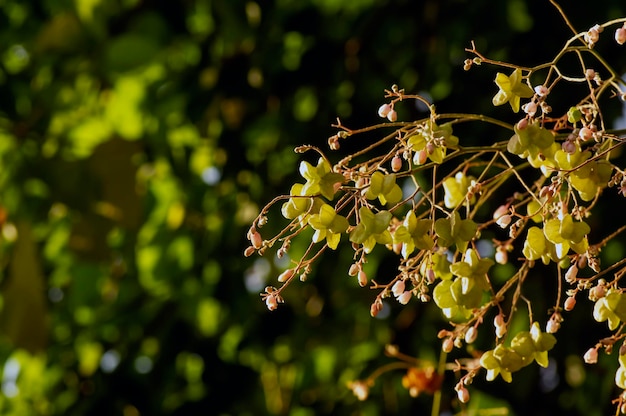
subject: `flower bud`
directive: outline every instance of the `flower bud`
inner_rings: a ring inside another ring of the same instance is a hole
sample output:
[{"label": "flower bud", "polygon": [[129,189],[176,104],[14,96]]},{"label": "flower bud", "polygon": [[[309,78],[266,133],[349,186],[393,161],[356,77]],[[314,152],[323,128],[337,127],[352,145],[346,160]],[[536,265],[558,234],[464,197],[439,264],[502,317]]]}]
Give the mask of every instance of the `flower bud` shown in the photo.
[{"label": "flower bud", "polygon": [[278,276],[278,281],[282,283],[290,279],[294,274],[294,269],[287,269]]},{"label": "flower bud", "polygon": [[399,280],[393,285],[392,290],[392,292],[395,297],[398,297],[405,292],[405,281],[403,280]]},{"label": "flower bud", "polygon": [[451,338],[449,337],[445,339],[442,344],[442,351],[448,353],[452,351],[454,347],[454,340]]},{"label": "flower bud", "polygon": [[579,137],[584,141],[590,140],[593,136],[593,132],[590,128],[586,127],[582,127],[579,131]]},{"label": "flower bud", "polygon": [[409,304],[408,303],[412,297],[412,292],[410,291],[406,291],[397,297],[398,302],[403,305]]},{"label": "flower bud", "polygon": [[468,389],[464,387],[462,387],[457,390],[457,394],[458,398],[461,403],[466,403],[468,402],[470,397]]},{"label": "flower bud", "polygon": [[539,96],[542,97],[548,95],[548,88],[543,85],[539,85],[534,88],[535,93]]},{"label": "flower bud", "polygon": [[246,257],[250,257],[256,250],[253,246],[248,246],[244,252],[244,256]]},{"label": "flower bud", "polygon": [[623,26],[622,28],[618,28],[615,33],[615,39],[616,41],[619,45],[623,45],[626,41],[626,30]]},{"label": "flower bud", "polygon": [[367,285],[367,281],[368,282],[366,273],[362,270],[360,270],[358,274],[358,282],[361,287],[363,287]]},{"label": "flower bud", "polygon": [[495,257],[495,261],[499,264],[504,265],[508,263],[508,253],[507,251],[504,247],[500,246],[496,249]]},{"label": "flower bud", "polygon": [[464,338],[466,343],[470,344],[474,342],[476,340],[477,336],[477,331],[476,327],[471,326],[467,331]]},{"label": "flower bud", "polygon": [[382,310],[383,306],[382,302],[381,302],[377,300],[371,304],[370,310],[370,314],[372,317],[376,317],[381,310]]},{"label": "flower bud", "polygon": [[386,104],[381,105],[378,110],[378,115],[383,118],[387,117],[387,116],[392,109],[391,105],[386,103]]},{"label": "flower bud", "polygon": [[397,119],[397,112],[393,109],[392,109],[388,112],[387,117],[387,119],[391,122],[395,122]]},{"label": "flower bud", "polygon": [[546,325],[546,332],[549,333],[556,333],[560,328],[560,322],[556,319],[552,318],[550,319],[549,319]]},{"label": "flower bud", "polygon": [[430,284],[434,283],[436,279],[436,275],[432,267],[429,267],[426,273],[427,283]]},{"label": "flower bud", "polygon": [[278,306],[278,302],[275,296],[276,295],[271,294],[266,297],[265,301],[267,308],[271,311],[275,310]]},{"label": "flower bud", "polygon": [[359,270],[359,266],[355,263],[350,266],[348,273],[349,276],[355,276],[358,274]]},{"label": "flower bud", "polygon": [[598,356],[598,352],[596,348],[590,348],[584,355],[583,360],[584,358],[585,363],[589,364],[593,364],[597,363]]},{"label": "flower bud", "polygon": [[427,151],[425,149],[421,149],[423,150],[420,150],[414,155],[413,162],[418,165],[422,165],[423,164],[427,161],[428,155]]},{"label": "flower bud", "polygon": [[566,282],[571,284],[575,283],[577,278],[578,268],[576,264],[574,264],[569,268],[565,275],[565,280]]},{"label": "flower bud", "polygon": [[537,106],[535,102],[531,101],[522,106],[522,110],[527,114],[532,117],[536,114],[537,108]]},{"label": "flower bud", "polygon": [[521,120],[517,123],[517,126],[518,130],[524,130],[528,125],[528,120],[525,118]]},{"label": "flower bud", "polygon": [[512,219],[513,218],[509,215],[507,214],[500,217],[496,220],[496,222],[499,227],[504,229],[505,228],[509,225]]},{"label": "flower bud", "polygon": [[577,147],[576,149],[576,145],[573,141],[569,140],[567,140],[562,143],[562,150],[566,153],[571,155],[575,153],[576,153]]},{"label": "flower bud", "polygon": [[590,68],[588,69],[586,69],[585,76],[587,80],[592,80],[595,78],[596,74],[595,70]]},{"label": "flower bud", "polygon": [[569,311],[573,310],[576,304],[576,299],[573,297],[568,297],[565,302],[564,305],[564,310]]},{"label": "flower bud", "polygon": [[263,244],[263,240],[262,237],[259,232],[255,231],[253,231],[250,235],[250,240],[254,248],[257,249],[261,248]]},{"label": "flower bud", "polygon": [[391,162],[391,167],[393,172],[397,172],[401,170],[402,169],[402,165],[403,163],[401,157],[395,155]]}]

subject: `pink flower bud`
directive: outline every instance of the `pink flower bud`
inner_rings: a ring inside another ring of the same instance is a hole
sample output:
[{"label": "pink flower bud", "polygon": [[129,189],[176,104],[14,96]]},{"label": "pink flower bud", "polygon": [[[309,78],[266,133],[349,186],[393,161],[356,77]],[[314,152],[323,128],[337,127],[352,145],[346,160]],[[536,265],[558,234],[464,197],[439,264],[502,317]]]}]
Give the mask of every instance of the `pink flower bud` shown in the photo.
[{"label": "pink flower bud", "polygon": [[539,85],[534,88],[535,93],[539,96],[542,97],[547,96],[549,92],[547,88],[543,85]]},{"label": "pink flower bud", "polygon": [[571,155],[575,153],[576,153],[577,147],[576,149],[576,145],[573,141],[569,140],[567,140],[562,143],[562,150],[566,153]]},{"label": "pink flower bud", "polygon": [[250,257],[256,250],[253,246],[248,246],[244,252],[244,256],[246,257]]},{"label": "pink flower bud", "polygon": [[500,217],[496,220],[496,222],[499,227],[504,229],[505,228],[509,225],[512,219],[512,217],[511,216],[507,214]]},{"label": "pink flower bud", "polygon": [[349,269],[348,274],[350,276],[355,276],[358,274],[359,270],[359,266],[356,264],[352,264]]},{"label": "pink flower bud", "polygon": [[255,231],[251,233],[250,238],[252,245],[255,249],[257,249],[261,248],[263,244],[263,240],[262,237],[259,232]]},{"label": "pink flower bud", "polygon": [[590,128],[586,127],[582,127],[579,132],[579,136],[582,140],[586,141],[592,139],[593,136],[593,132]]},{"label": "pink flower bud", "polygon": [[596,74],[595,70],[590,68],[586,70],[585,75],[586,79],[591,80],[592,80],[595,78]]},{"label": "pink flower bud", "polygon": [[509,209],[507,205],[501,205],[494,211],[493,215],[493,219],[496,220],[501,217],[509,213]]},{"label": "pink flower bud", "polygon": [[282,283],[290,279],[294,274],[294,269],[287,269],[278,276],[278,281]]},{"label": "pink flower bud", "polygon": [[457,390],[457,394],[458,398],[461,403],[466,403],[469,401],[470,397],[468,389],[464,387],[462,387]]},{"label": "pink flower bud", "polygon": [[571,284],[575,283],[577,278],[578,268],[576,264],[574,264],[569,268],[565,275],[565,280],[566,282]]},{"label": "pink flower bud", "polygon": [[615,39],[616,41],[619,45],[623,45],[626,41],[626,30],[623,26],[622,28],[618,28],[615,33]]},{"label": "pink flower bud", "polygon": [[517,126],[518,130],[524,130],[528,125],[528,120],[525,118],[521,120],[517,123]]},{"label": "pink flower bud", "polygon": [[397,112],[393,109],[392,109],[388,112],[387,117],[387,119],[391,122],[395,122],[397,119]]},{"label": "pink flower bud", "polygon": [[358,282],[361,287],[362,287],[366,286],[368,281],[366,273],[362,270],[360,270],[358,274]]},{"label": "pink flower bud", "polygon": [[527,103],[522,106],[522,110],[531,117],[534,116],[537,110],[537,106],[535,102],[532,101]]},{"label": "pink flower bud", "polygon": [[568,297],[564,303],[564,308],[566,311],[570,311],[574,308],[576,303],[576,299],[573,297]]},{"label": "pink flower bud", "polygon": [[477,336],[477,331],[476,327],[471,326],[467,331],[464,338],[466,343],[470,344],[474,342],[476,340]]},{"label": "pink flower bud", "polygon": [[267,308],[271,311],[275,310],[278,306],[278,302],[275,296],[276,295],[271,294],[266,297],[265,301]]},{"label": "pink flower bud", "polygon": [[423,164],[427,161],[428,155],[427,151],[424,149],[418,151],[415,155],[413,159],[413,162],[418,165],[422,165]]},{"label": "pink flower bud", "polygon": [[403,162],[402,161],[401,157],[395,155],[391,162],[391,167],[393,172],[397,172],[401,170]]},{"label": "pink flower bud", "polygon": [[392,290],[392,292],[395,297],[398,297],[405,292],[405,281],[403,280],[399,280],[393,285]]},{"label": "pink flower bud", "polygon": [[397,297],[398,302],[403,305],[409,304],[408,303],[412,297],[412,292],[410,291],[406,291]]},{"label": "pink flower bud", "polygon": [[560,328],[560,322],[556,319],[551,318],[547,323],[546,326],[546,332],[549,333],[556,333]]},{"label": "pink flower bud", "polygon": [[391,105],[386,103],[386,104],[381,105],[378,110],[378,115],[383,118],[387,117],[387,116],[392,109]]},{"label": "pink flower bud", "polygon": [[454,347],[454,340],[451,338],[449,337],[445,339],[442,344],[442,351],[448,353],[452,351]]},{"label": "pink flower bud", "polygon": [[590,348],[584,355],[584,361],[588,364],[593,364],[597,363],[598,356],[598,352],[596,348]]}]

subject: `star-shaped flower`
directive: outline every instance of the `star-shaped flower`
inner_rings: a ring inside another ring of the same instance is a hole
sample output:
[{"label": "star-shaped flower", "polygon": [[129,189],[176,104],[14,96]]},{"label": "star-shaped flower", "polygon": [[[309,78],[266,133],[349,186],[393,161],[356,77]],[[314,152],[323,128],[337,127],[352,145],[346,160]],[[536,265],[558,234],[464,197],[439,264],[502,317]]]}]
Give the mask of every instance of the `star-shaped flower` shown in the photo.
[{"label": "star-shaped flower", "polygon": [[492,101],[495,106],[502,105],[509,102],[513,111],[517,113],[520,108],[520,98],[528,98],[533,96],[533,90],[527,85],[522,82],[522,73],[520,69],[516,69],[509,77],[502,73],[497,73],[495,82],[500,89],[496,95],[494,96]]}]

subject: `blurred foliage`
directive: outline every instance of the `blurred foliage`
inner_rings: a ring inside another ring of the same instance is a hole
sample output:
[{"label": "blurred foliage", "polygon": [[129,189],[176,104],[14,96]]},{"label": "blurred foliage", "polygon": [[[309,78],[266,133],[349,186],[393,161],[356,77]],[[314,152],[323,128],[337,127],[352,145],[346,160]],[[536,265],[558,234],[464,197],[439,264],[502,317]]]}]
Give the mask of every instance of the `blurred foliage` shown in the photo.
[{"label": "blurred foliage", "polygon": [[[348,125],[365,125],[374,118],[384,90],[394,83],[432,97],[442,109],[464,104],[481,113],[472,96],[492,95],[492,72],[473,73],[471,80],[461,67],[471,39],[488,55],[521,63],[541,62],[568,38],[567,28],[547,1],[431,0],[295,0],[253,1],[43,0],[32,2],[0,0],[0,308],[0,413],[13,415],[320,414],[382,414],[429,408],[431,397],[410,398],[397,377],[388,377],[376,385],[368,402],[358,402],[345,383],[385,363],[384,344],[392,341],[408,352],[435,358],[439,347],[430,321],[442,318],[419,306],[389,310],[372,320],[369,316],[370,296],[346,276],[349,253],[330,253],[308,282],[290,288],[290,305],[270,315],[257,294],[285,265],[279,261],[242,258],[247,226],[270,195],[287,192],[288,179],[296,177],[298,158],[292,146],[303,143],[324,144],[336,115]],[[545,385],[545,375],[528,370],[506,397],[498,386],[485,389],[479,400],[495,404],[493,396],[503,397],[518,414],[604,414],[588,397],[610,397],[612,381],[599,367],[589,372],[576,354],[588,346],[571,327],[571,345],[557,345],[556,384]],[[601,6],[565,9],[580,31],[599,21],[626,14],[622,0],[606,0]],[[369,261],[367,273],[384,275],[389,260],[380,256]],[[625,248],[612,245],[605,255],[622,259]],[[626,58],[620,56],[619,69],[626,69]],[[547,400],[526,400],[541,393]]]}]

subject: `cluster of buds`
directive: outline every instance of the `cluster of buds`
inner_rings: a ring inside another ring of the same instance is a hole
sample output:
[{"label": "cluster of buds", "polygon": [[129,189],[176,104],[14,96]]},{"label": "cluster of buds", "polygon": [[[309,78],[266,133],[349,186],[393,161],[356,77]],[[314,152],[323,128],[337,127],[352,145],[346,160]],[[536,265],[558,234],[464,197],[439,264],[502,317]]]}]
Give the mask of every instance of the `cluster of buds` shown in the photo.
[{"label": "cluster of buds", "polygon": [[406,290],[406,285],[404,279],[399,279],[392,287],[392,292],[396,299],[400,304],[405,305],[409,302],[412,297],[412,290]]},{"label": "cluster of buds", "polygon": [[497,338],[503,338],[507,331],[507,329],[506,324],[504,320],[504,316],[500,313],[494,319],[494,326],[496,330],[496,334]]},{"label": "cluster of buds", "polygon": [[378,110],[378,115],[383,118],[387,118],[389,121],[394,122],[397,120],[397,113],[394,109],[392,103],[386,103],[382,105],[381,105]]}]

